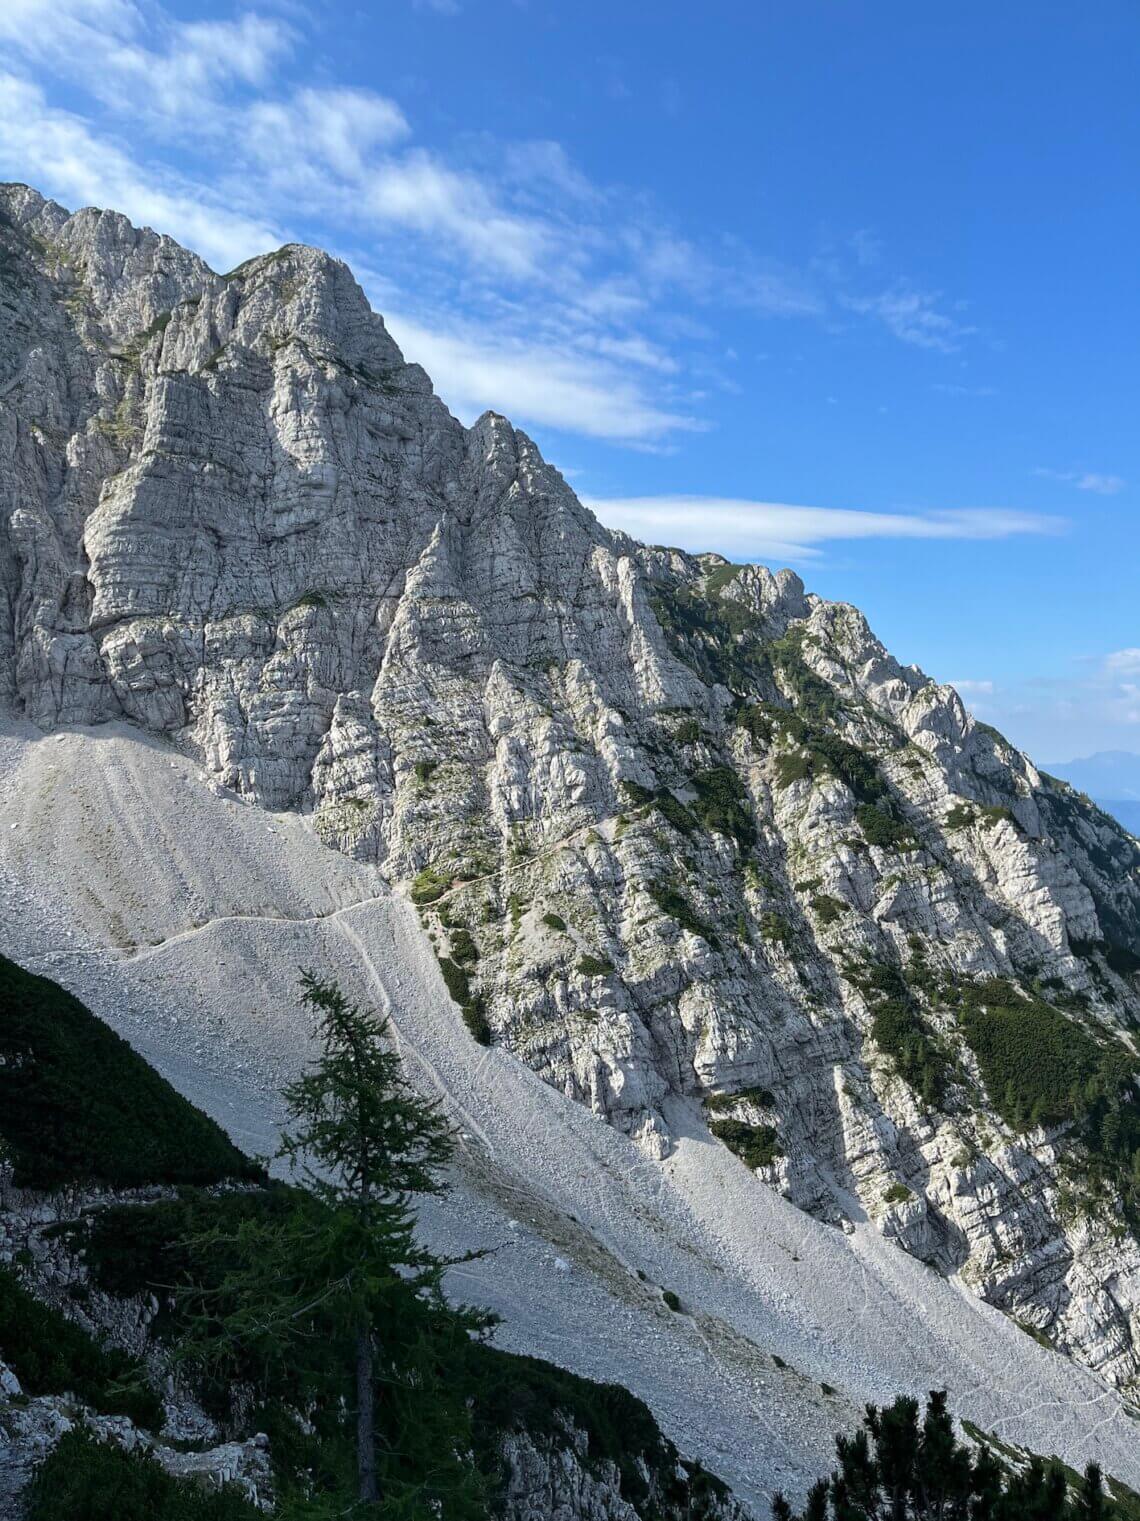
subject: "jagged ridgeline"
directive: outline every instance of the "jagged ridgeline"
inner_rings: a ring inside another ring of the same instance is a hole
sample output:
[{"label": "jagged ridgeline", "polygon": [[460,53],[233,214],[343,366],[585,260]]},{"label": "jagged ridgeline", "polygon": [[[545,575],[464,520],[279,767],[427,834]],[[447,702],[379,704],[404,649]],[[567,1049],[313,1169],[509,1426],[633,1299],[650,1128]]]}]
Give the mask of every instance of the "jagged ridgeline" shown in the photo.
[{"label": "jagged ridgeline", "polygon": [[908,1251],[965,1281],[1032,1331],[1124,1387],[1140,1375],[1136,1041],[1140,955],[1140,848],[1119,826],[967,713],[954,690],[891,658],[856,609],[809,596],[796,575],[641,545],[598,524],[524,435],[493,413],[464,429],[403,357],[342,263],[292,244],[221,277],[177,245],[105,212],[68,213],[21,186],[3,191],[0,364],[1,682],[21,713],[42,728],[125,719],[194,753],[213,780],[262,805],[305,812],[327,844],[379,867],[419,905],[474,1038],[506,1048],[659,1157],[673,1145],[676,1105],[704,1106],[715,1136],[800,1207],[839,1223],[852,1199]]},{"label": "jagged ridgeline", "polygon": [[[313,1335],[328,1352],[327,1367],[307,1360],[303,1377],[252,1339],[235,1364],[217,1331],[243,1228],[285,1220],[305,1197],[266,1175],[89,1010],[57,984],[0,957],[0,1514],[30,1521],[103,1521],[253,1521],[274,1503],[286,1515],[340,1513],[352,1471],[350,1398],[342,1351],[316,1318]],[[683,1462],[644,1404],[618,1386],[590,1382],[537,1359],[513,1356],[471,1337],[466,1320],[440,1304],[421,1310],[414,1329],[422,1365],[401,1384],[407,1313],[378,1328],[376,1353],[385,1372],[378,1424],[386,1499],[399,1515],[500,1516],[509,1521],[540,1513],[737,1521],[741,1514],[722,1483],[697,1465]],[[463,1456],[453,1475],[439,1456],[451,1443]],[[316,1232],[323,1206],[310,1196],[306,1205]]]}]

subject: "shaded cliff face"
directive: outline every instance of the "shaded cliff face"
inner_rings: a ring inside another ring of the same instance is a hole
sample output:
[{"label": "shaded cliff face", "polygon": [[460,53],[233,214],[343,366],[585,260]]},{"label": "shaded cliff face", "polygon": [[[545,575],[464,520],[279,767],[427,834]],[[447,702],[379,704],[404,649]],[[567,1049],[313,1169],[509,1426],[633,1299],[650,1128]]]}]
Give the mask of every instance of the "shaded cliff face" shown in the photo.
[{"label": "shaded cliff face", "polygon": [[1133,1234],[1140,1124],[1132,1083],[1140,940],[1140,850],[1118,826],[965,713],[955,692],[892,660],[855,609],[807,595],[796,575],[642,546],[599,525],[525,436],[491,413],[464,430],[403,358],[343,264],[293,245],[218,277],[187,251],[108,212],[67,213],[21,186],[0,190],[0,681],[5,697],[42,727],[125,718],[192,751],[217,780],[269,808],[302,810],[326,843],[379,866],[420,904],[474,1034],[506,1045],[558,1088],[665,1156],[677,1096],[702,1102],[714,1135],[801,1206],[838,1223],[866,1210],[889,1235],[1122,1385],[1140,1373],[1140,1254]]}]

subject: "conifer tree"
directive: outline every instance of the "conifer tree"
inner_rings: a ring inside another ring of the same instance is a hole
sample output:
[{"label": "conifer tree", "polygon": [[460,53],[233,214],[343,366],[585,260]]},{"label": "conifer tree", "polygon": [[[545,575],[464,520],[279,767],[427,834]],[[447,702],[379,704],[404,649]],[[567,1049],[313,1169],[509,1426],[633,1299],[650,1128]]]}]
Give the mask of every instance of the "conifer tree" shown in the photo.
[{"label": "conifer tree", "polygon": [[339,1404],[347,1387],[353,1390],[357,1501],[366,1508],[385,1500],[383,1515],[433,1514],[425,1494],[408,1509],[381,1493],[377,1456],[377,1389],[384,1395],[384,1414],[403,1434],[402,1451],[385,1455],[394,1471],[407,1466],[411,1442],[449,1488],[449,1516],[482,1515],[482,1480],[463,1456],[470,1446],[467,1411],[453,1410],[448,1391],[431,1387],[441,1328],[464,1337],[489,1323],[488,1317],[442,1309],[442,1262],[415,1240],[412,1196],[441,1192],[439,1173],[452,1152],[451,1131],[437,1104],[425,1101],[403,1077],[400,1059],[389,1043],[387,1019],[349,1003],[336,984],[302,975],[302,1001],[315,1012],[320,1054],[312,1070],[283,1090],[290,1118],[278,1152],[303,1185],[286,1211],[252,1213],[231,1236],[197,1243],[212,1251],[222,1247],[229,1266],[219,1289],[198,1315],[199,1333],[187,1347],[191,1361],[229,1360],[227,1366],[259,1369],[266,1391],[309,1371],[326,1404]]},{"label": "conifer tree", "polygon": [[884,1410],[868,1404],[862,1427],[853,1435],[836,1437],[837,1469],[810,1490],[804,1510],[797,1517],[784,1496],[775,1495],[772,1506],[773,1521],[1109,1521],[1125,1515],[1105,1496],[1100,1470],[1091,1463],[1079,1484],[1070,1485],[1065,1471],[1058,1463],[1033,1457],[1020,1468],[1001,1463],[986,1445],[971,1446],[957,1439],[944,1392],[931,1392],[920,1424],[918,1401],[902,1396]]}]

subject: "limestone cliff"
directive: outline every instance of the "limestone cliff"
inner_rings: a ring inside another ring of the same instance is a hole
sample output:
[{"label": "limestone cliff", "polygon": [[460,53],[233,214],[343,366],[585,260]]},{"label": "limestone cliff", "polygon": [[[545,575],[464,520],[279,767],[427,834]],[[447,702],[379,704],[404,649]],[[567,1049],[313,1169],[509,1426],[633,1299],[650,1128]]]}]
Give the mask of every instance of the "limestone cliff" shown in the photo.
[{"label": "limestone cliff", "polygon": [[1140,1120],[1133,1083],[1140,958],[1140,849],[1120,827],[967,714],[954,690],[892,660],[855,609],[808,595],[796,575],[640,545],[599,525],[526,436],[492,413],[465,430],[403,357],[343,263],[292,245],[219,276],[179,246],[106,211],[67,212],[22,186],[0,192],[0,694],[43,728],[124,718],[183,745],[223,785],[269,807],[302,811],[325,841],[381,869],[420,904],[475,1037],[505,1045],[557,1087],[663,1156],[671,1144],[662,1104],[674,1092],[704,1097],[712,1130],[770,1185],[837,1225],[865,1210],[897,1241],[1124,1388],[1140,1374],[1140,1253],[1134,1233]]}]

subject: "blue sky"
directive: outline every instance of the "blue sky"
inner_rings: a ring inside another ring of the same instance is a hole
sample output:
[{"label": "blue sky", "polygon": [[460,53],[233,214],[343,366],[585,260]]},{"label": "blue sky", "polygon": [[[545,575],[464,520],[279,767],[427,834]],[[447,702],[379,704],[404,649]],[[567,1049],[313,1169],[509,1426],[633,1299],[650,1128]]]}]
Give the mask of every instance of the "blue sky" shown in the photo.
[{"label": "blue sky", "polygon": [[490,405],[527,429],[604,520],[649,539],[796,567],[813,590],[860,605],[893,653],[959,685],[972,707],[1045,762],[1112,747],[1140,751],[1140,630],[1136,627],[1140,290],[1137,272],[1140,13],[1133,0],[937,4],[806,0],[636,4],[613,0],[388,0],[382,4],[161,4],[146,0],[5,0],[0,10],[0,177],[28,181],[68,205],[110,205],[195,247],[218,269],[292,238],[317,243],[348,259],[410,358],[423,362],[450,407],[467,422]]}]

